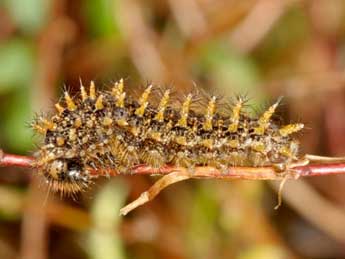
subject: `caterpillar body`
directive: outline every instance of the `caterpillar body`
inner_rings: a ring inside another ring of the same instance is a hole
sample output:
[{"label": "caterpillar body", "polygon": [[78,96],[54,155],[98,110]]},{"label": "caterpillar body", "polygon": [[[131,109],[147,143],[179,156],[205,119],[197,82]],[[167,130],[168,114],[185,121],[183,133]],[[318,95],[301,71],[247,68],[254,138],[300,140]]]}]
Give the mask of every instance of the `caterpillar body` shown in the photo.
[{"label": "caterpillar body", "polygon": [[32,124],[32,128],[44,136],[44,142],[36,153],[36,165],[47,181],[51,189],[66,194],[74,194],[87,188],[92,181],[91,170],[115,170],[120,173],[128,173],[134,165],[146,164],[158,170],[165,164],[188,168],[192,173],[195,166],[212,166],[224,171],[231,166],[275,166],[283,168],[298,160],[299,142],[290,135],[303,129],[303,124],[299,123],[280,126],[271,118],[279,104],[279,100],[257,117],[249,116],[244,108],[245,100],[241,97],[236,98],[235,103],[227,110],[228,116],[217,109],[217,99],[214,95],[208,100],[203,112],[192,109],[193,95],[189,94],[179,105],[172,105],[169,89],[164,92],[156,105],[149,101],[154,86],[148,86],[138,99],[125,95],[124,82],[121,78],[109,91],[98,91],[92,81],[88,90],[81,84],[79,97],[72,98],[68,92],[64,92],[64,101],[55,105],[56,114],[36,118]]}]

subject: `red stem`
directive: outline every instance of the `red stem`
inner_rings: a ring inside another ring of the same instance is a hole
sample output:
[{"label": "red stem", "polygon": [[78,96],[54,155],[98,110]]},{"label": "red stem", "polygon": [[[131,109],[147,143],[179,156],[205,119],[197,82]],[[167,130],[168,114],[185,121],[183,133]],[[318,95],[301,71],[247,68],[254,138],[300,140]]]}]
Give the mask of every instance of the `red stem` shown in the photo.
[{"label": "red stem", "polygon": [[5,154],[0,148],[0,167],[19,167],[28,168],[32,167],[32,163],[33,163],[35,159],[32,157],[18,155],[12,154]]},{"label": "red stem", "polygon": [[298,175],[305,176],[318,176],[327,175],[344,174],[345,172],[345,163],[333,163],[331,164],[311,164],[311,165],[295,167],[294,170],[296,170]]},{"label": "red stem", "polygon": [[[275,180],[280,179],[285,175],[277,173],[272,167],[230,167],[227,172],[222,172],[212,167],[204,167],[196,167],[192,173],[194,178],[215,178],[224,179],[224,178],[233,179],[268,180]],[[326,175],[345,174],[345,163],[334,163],[330,164],[314,164],[294,167],[289,176],[291,178],[302,176],[319,176]],[[35,159],[32,157],[10,154],[5,154],[0,149],[0,167],[9,167],[13,166],[16,167],[31,168]],[[145,165],[139,165],[134,167],[131,175],[150,175],[154,174],[161,175],[165,175],[175,171],[182,171],[187,169],[170,166],[167,165],[158,170]],[[116,171],[104,171],[98,170],[96,171],[92,171],[92,174],[97,175],[103,175],[106,173],[114,176],[118,174]]]}]

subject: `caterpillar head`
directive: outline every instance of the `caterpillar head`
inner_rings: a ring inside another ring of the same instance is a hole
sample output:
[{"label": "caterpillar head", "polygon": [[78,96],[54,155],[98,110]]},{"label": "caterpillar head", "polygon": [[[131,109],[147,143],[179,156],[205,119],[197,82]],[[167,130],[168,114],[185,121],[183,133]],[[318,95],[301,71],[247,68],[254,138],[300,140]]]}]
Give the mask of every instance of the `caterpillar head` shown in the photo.
[{"label": "caterpillar head", "polygon": [[42,171],[44,176],[45,177],[50,189],[63,195],[72,195],[77,193],[85,189],[89,186],[90,182],[90,178],[89,173],[80,162],[76,159],[70,159],[60,158],[51,161],[45,164]]}]

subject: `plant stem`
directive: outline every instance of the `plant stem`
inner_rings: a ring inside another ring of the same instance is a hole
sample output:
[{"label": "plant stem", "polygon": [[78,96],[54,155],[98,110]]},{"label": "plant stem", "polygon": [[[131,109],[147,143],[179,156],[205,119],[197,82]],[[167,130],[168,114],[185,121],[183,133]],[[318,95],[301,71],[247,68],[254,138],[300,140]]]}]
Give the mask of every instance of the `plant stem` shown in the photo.
[{"label": "plant stem", "polygon": [[[202,167],[196,167],[194,171],[191,174],[193,178],[204,178],[227,179],[237,179],[260,180],[282,180],[287,174],[279,174],[273,167],[229,167],[228,172],[222,172],[212,167],[204,166]],[[328,175],[345,174],[345,162],[340,163],[328,163],[312,164],[294,167],[288,174],[289,178],[297,178],[301,176],[317,176]],[[14,167],[31,168],[33,163],[35,160],[33,157],[10,154],[6,154],[0,148],[0,167]],[[172,172],[183,172],[188,170],[186,169],[167,165],[159,169],[155,169],[145,165],[138,165],[133,168],[131,175],[166,175]],[[91,173],[96,176],[106,175],[105,174],[114,176],[118,174],[116,171],[102,170],[95,170]]]}]

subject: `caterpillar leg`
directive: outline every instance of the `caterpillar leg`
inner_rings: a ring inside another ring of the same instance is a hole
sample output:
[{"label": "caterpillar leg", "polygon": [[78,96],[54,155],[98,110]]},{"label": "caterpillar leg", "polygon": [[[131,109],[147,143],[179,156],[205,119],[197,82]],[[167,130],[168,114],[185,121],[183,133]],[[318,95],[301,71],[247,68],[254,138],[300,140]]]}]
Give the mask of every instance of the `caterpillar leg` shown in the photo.
[{"label": "caterpillar leg", "polygon": [[148,190],[144,192],[135,200],[124,207],[120,209],[120,215],[125,215],[136,208],[152,200],[164,189],[170,185],[171,185],[178,182],[192,178],[190,174],[188,172],[184,171],[177,171],[164,176],[153,184]]},{"label": "caterpillar leg", "polygon": [[[288,165],[280,163],[278,164],[273,165],[274,169],[279,173],[286,173],[286,174],[281,182],[279,186],[278,195],[278,203],[275,207],[275,209],[277,209],[281,206],[282,202],[282,194],[283,188],[286,182],[289,177],[289,171],[290,173],[294,171],[294,167],[301,166],[305,166],[313,162],[331,163],[334,162],[345,162],[345,157],[330,157],[314,155],[310,154],[306,154],[303,158],[299,160]],[[296,180],[298,177],[298,175],[296,175]]]},{"label": "caterpillar leg", "polygon": [[[273,167],[276,171],[276,172],[284,174],[284,178],[281,181],[279,185],[278,194],[278,200],[277,205],[273,208],[276,210],[281,206],[282,202],[282,196],[283,188],[286,182],[291,176],[291,175],[294,171],[294,167],[301,166],[305,166],[307,165],[312,161],[306,156],[301,159],[287,165],[288,164],[281,164],[283,163],[275,164],[274,163]],[[297,173],[294,178],[298,180],[299,176]]]},{"label": "caterpillar leg", "polygon": [[282,202],[282,194],[283,188],[288,178],[288,175],[284,175],[286,176],[281,181],[279,185],[278,194],[278,200],[277,205],[273,208],[276,210],[281,206]]},{"label": "caterpillar leg", "polygon": [[276,172],[277,173],[281,174],[288,173],[294,170],[293,169],[293,168],[299,166],[304,166],[308,165],[311,161],[309,158],[305,157],[303,157],[303,158],[294,162],[290,163],[276,163],[272,165],[273,168]]}]

